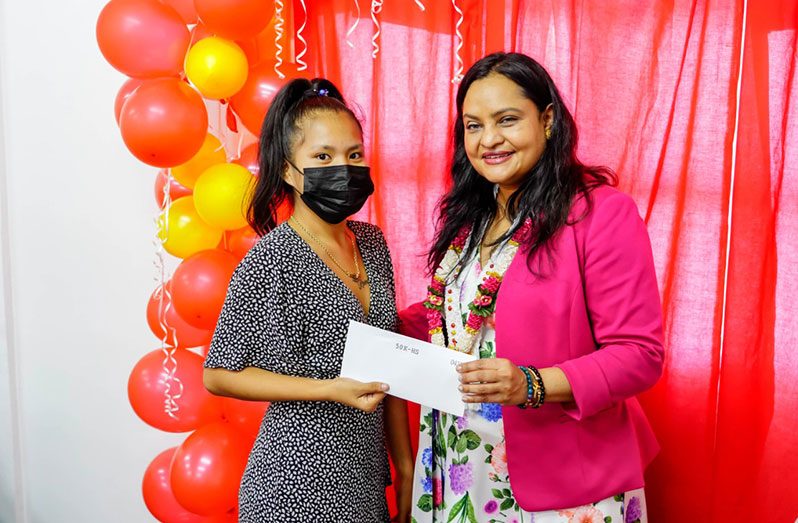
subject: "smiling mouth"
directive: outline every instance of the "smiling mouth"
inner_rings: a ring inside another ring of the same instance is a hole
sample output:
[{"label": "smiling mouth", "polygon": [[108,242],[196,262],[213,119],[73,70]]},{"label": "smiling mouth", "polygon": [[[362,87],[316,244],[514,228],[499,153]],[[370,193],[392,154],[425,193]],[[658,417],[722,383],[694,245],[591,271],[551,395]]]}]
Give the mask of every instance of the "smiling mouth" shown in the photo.
[{"label": "smiling mouth", "polygon": [[482,159],[486,164],[493,165],[500,164],[508,160],[515,152],[509,151],[503,152],[496,152],[486,153],[482,155]]}]

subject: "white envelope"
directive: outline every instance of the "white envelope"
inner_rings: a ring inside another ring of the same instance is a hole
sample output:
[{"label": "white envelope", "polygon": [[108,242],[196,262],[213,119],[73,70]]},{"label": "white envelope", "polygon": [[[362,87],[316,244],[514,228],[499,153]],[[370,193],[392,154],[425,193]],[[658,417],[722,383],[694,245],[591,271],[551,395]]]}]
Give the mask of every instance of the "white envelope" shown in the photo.
[{"label": "white envelope", "polygon": [[459,384],[458,374],[455,368],[457,364],[474,360],[473,356],[377,328],[355,321],[350,321],[341,371],[341,376],[365,382],[379,381],[390,385],[389,394],[458,416],[464,416],[464,404],[458,388]]}]

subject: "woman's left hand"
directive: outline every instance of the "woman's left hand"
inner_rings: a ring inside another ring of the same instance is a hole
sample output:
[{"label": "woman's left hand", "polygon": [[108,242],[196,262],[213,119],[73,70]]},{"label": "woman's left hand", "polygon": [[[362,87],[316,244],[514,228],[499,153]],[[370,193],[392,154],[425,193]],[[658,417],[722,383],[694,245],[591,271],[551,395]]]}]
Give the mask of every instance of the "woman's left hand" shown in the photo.
[{"label": "woman's left hand", "polygon": [[486,358],[464,363],[457,366],[461,383],[460,390],[463,394],[463,401],[467,403],[494,403],[506,405],[516,405],[524,403],[527,398],[527,382],[524,372],[517,366],[509,360],[500,358]]}]

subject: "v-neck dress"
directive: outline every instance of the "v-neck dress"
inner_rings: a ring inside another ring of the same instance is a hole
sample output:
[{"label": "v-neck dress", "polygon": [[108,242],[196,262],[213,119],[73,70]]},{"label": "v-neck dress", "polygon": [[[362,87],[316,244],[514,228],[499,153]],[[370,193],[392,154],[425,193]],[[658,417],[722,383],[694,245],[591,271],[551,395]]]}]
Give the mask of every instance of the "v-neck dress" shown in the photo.
[{"label": "v-neck dress", "polygon": [[[387,245],[379,228],[363,222],[347,222],[357,241],[370,284],[370,305],[367,317],[359,300],[292,228],[285,223],[265,235],[251,250],[234,272],[204,367],[239,371],[250,366],[281,374],[320,379],[339,377],[349,320],[357,320],[385,330],[395,330],[397,321],[393,268]],[[273,402],[266,413],[243,476],[239,494],[239,522],[382,522],[390,520],[384,492],[390,480],[383,424],[383,407],[370,414],[335,402]]]}]

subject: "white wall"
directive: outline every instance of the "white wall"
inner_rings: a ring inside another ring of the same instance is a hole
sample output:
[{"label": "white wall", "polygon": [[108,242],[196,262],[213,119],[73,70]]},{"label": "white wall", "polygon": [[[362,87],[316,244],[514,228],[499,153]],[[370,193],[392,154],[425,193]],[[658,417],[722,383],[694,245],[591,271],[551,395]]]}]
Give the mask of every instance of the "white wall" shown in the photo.
[{"label": "white wall", "polygon": [[[0,521],[50,522],[139,522],[152,520],[141,499],[140,480],[147,463],[160,451],[181,441],[184,436],[166,434],[144,425],[130,409],[125,391],[128,374],[140,356],[157,346],[145,323],[145,304],[153,287],[152,246],[154,206],[152,186],[155,170],[137,162],[123,147],[113,116],[113,99],[124,78],[104,61],[96,45],[93,29],[104,0],[83,0],[79,2],[0,0],[0,99],[2,103],[0,135],[0,188],[5,192],[7,207],[0,215],[1,246],[7,246],[7,259],[0,259],[7,278],[0,278],[5,304],[0,300]],[[21,486],[24,498],[11,503],[17,483]],[[18,409],[19,426],[14,423],[13,409]],[[21,445],[12,445],[15,432]],[[4,323],[11,314],[13,325]],[[14,470],[15,458],[22,466]]]}]

